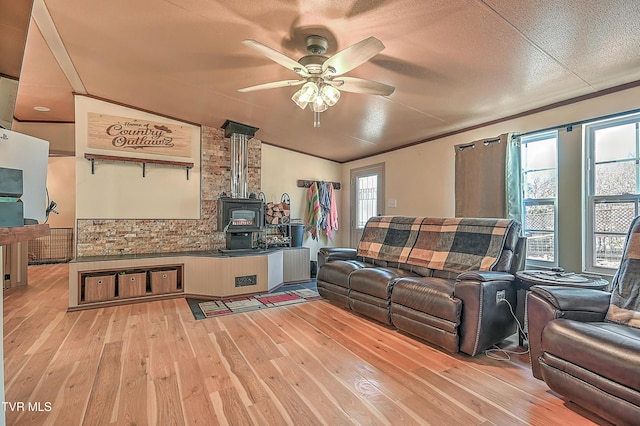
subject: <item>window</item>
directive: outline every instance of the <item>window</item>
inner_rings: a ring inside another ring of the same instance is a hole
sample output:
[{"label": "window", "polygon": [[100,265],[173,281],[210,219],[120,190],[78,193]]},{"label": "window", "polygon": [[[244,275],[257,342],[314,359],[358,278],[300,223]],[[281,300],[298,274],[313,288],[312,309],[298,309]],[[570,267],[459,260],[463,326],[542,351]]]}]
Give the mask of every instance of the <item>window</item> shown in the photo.
[{"label": "window", "polygon": [[638,207],[640,196],[639,160],[640,160],[639,136],[640,114],[634,114],[589,124],[585,126],[585,136],[587,159],[587,200],[586,221],[587,235],[585,252],[587,257],[586,262],[587,270],[609,274],[619,266],[626,234],[633,218],[638,215]]},{"label": "window", "polygon": [[525,236],[527,236],[527,260],[528,264],[553,266],[557,265],[557,213],[557,131],[552,131],[522,137],[521,146],[521,155],[523,187],[523,197],[522,220]]}]

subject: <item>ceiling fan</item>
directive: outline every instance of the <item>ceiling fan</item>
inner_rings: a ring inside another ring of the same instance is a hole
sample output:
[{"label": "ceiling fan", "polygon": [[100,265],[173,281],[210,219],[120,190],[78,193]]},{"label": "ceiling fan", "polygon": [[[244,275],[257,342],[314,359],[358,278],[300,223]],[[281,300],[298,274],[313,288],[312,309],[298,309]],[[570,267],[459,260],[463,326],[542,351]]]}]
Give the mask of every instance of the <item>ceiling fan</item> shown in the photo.
[{"label": "ceiling fan", "polygon": [[297,73],[300,79],[276,81],[238,89],[240,93],[282,87],[302,85],[302,88],[294,93],[292,100],[303,110],[308,104],[314,113],[314,127],[320,127],[319,114],[337,103],[341,91],[384,96],[390,96],[394,91],[395,87],[382,83],[353,77],[341,76],[372,58],[385,48],[384,44],[375,37],[370,37],[348,47],[330,57],[323,56],[329,46],[326,38],[316,35],[311,35],[306,38],[306,48],[309,55],[303,57],[296,61],[285,55],[253,39],[242,40],[244,44],[260,53],[275,62]]}]

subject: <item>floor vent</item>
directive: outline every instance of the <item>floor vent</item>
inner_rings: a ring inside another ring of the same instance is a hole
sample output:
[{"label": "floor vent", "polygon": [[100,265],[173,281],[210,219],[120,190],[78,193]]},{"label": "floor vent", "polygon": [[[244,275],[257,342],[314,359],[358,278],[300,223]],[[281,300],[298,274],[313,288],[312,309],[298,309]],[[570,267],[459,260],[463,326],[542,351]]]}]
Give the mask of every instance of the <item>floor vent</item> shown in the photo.
[{"label": "floor vent", "polygon": [[257,275],[249,275],[245,276],[239,276],[235,277],[235,287],[243,287],[248,286],[257,285]]}]

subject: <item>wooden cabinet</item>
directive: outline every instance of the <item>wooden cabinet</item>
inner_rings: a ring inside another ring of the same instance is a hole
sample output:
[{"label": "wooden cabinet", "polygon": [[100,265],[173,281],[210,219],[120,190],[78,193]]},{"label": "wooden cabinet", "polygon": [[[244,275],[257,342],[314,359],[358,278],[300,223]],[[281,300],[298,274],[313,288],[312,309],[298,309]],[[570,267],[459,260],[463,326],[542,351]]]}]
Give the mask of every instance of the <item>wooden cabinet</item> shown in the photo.
[{"label": "wooden cabinet", "polygon": [[124,301],[137,298],[144,298],[182,292],[182,279],[183,265],[165,265],[161,266],[153,266],[130,269],[93,270],[79,272],[78,283],[78,304],[84,304]]},{"label": "wooden cabinet", "polygon": [[[310,249],[305,247],[286,247],[235,256],[209,254],[209,253],[168,256],[137,256],[133,257],[117,256],[82,260],[76,259],[69,264],[69,310],[87,309],[150,300],[188,296],[208,298],[227,297],[270,291],[284,284],[308,281],[310,277]],[[99,289],[90,277],[110,275],[115,277],[113,292],[110,288]]]}]

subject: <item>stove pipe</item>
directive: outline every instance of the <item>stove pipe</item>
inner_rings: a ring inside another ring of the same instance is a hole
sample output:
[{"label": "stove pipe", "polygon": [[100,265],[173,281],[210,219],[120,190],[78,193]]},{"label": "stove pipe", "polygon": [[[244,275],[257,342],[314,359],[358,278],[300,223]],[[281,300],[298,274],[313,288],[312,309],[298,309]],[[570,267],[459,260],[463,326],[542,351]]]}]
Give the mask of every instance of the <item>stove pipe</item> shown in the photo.
[{"label": "stove pipe", "polygon": [[249,194],[248,189],[248,140],[254,136],[258,128],[228,120],[226,120],[222,127],[225,131],[225,138],[230,138],[230,151],[231,155],[230,174],[230,194],[232,198],[248,198]]}]

